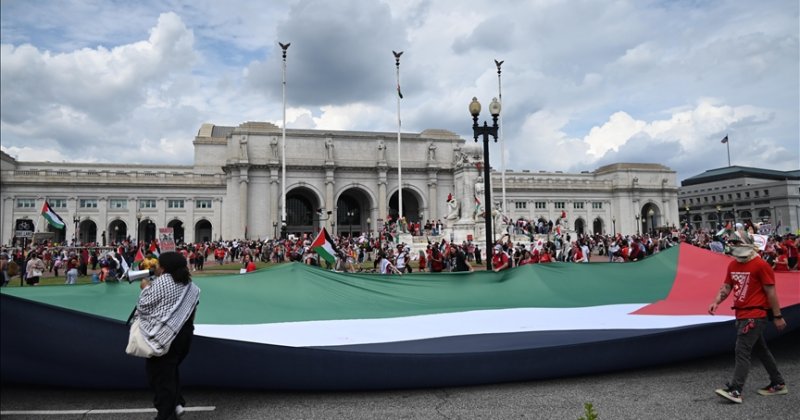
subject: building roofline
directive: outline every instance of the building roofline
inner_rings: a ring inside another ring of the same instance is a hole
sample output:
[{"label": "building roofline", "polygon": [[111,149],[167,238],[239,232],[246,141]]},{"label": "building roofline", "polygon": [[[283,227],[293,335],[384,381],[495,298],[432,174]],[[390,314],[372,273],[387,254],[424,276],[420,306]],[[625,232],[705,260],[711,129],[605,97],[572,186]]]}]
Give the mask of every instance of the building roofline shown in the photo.
[{"label": "building roofline", "polygon": [[800,170],[786,171],[740,166],[730,166],[727,167],[712,169],[681,181],[681,186],[683,187],[719,181],[748,177],[760,179],[775,180],[800,180]]}]

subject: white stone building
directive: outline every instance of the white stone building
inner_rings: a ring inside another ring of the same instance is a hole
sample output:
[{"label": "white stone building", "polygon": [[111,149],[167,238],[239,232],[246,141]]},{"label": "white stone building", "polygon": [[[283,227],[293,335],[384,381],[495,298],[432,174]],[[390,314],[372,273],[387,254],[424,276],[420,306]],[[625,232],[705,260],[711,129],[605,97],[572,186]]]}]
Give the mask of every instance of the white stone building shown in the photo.
[{"label": "white stone building", "polygon": [[[280,234],[282,218],[282,130],[271,123],[247,122],[233,128],[203,124],[194,140],[194,164],[189,166],[34,162],[21,162],[4,153],[0,157],[0,198],[2,202],[0,233],[3,245],[13,242],[18,221],[32,221],[37,231],[52,230],[39,215],[45,198],[67,224],[66,230],[56,232],[57,239],[99,243],[130,237],[148,240],[154,237],[159,227],[174,227],[176,238],[189,242],[238,238],[269,238]],[[397,133],[286,129],[286,231],[290,234],[312,233],[323,226],[334,232],[356,234],[380,229],[387,217],[397,218],[398,201],[402,201],[403,215],[410,221],[443,220],[449,225],[472,231],[480,242],[483,221],[475,211],[475,195],[483,202],[481,173],[482,144],[467,141],[446,130],[426,130],[421,133],[402,133],[401,170],[398,174]],[[506,172],[507,217],[555,220],[565,210],[569,229],[581,232],[630,233],[678,223],[677,185],[675,172],[658,164],[614,164],[578,174],[554,172]],[[492,196],[496,206],[500,203],[500,173],[492,172]],[[398,200],[398,175],[402,178],[402,200]],[[452,208],[446,201],[451,193],[456,198]]]}]

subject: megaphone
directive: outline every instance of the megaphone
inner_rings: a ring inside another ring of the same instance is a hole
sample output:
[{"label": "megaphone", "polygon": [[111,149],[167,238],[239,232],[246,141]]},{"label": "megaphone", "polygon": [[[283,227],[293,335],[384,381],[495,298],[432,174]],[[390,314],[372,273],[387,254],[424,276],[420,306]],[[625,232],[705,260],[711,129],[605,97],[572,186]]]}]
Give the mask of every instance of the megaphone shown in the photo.
[{"label": "megaphone", "polygon": [[132,283],[133,281],[140,280],[144,278],[151,277],[155,274],[155,271],[151,269],[146,270],[129,270],[126,274],[127,279],[129,283]]}]

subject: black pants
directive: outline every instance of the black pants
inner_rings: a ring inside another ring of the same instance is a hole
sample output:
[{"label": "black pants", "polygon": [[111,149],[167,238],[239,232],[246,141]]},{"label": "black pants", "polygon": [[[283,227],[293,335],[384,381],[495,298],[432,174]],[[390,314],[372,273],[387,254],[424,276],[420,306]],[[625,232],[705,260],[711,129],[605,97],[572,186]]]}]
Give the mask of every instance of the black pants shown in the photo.
[{"label": "black pants", "polygon": [[182,395],[179,377],[179,366],[189,352],[194,329],[193,322],[193,314],[177,335],[171,345],[168,353],[160,357],[146,358],[146,371],[151,389],[155,392],[154,405],[158,412],[156,419],[176,419],[175,409],[176,405],[186,405]]}]

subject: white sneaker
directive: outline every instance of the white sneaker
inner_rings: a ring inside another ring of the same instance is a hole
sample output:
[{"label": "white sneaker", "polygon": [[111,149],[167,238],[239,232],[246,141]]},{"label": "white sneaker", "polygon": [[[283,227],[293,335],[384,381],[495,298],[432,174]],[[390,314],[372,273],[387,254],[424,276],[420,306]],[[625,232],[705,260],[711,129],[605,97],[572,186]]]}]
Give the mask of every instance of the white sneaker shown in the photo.
[{"label": "white sneaker", "polygon": [[177,417],[181,417],[185,412],[185,410],[183,406],[179,404],[179,405],[176,406],[175,411]]}]

